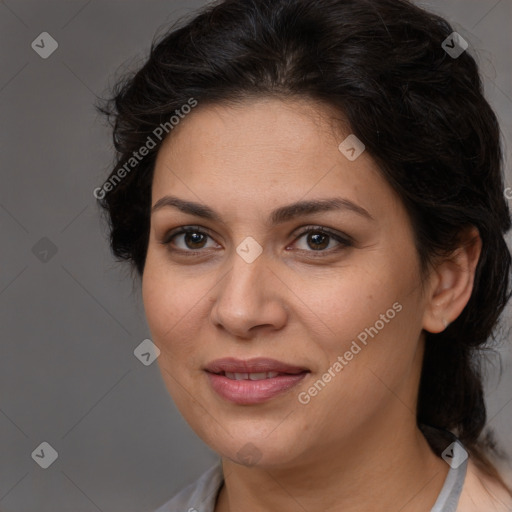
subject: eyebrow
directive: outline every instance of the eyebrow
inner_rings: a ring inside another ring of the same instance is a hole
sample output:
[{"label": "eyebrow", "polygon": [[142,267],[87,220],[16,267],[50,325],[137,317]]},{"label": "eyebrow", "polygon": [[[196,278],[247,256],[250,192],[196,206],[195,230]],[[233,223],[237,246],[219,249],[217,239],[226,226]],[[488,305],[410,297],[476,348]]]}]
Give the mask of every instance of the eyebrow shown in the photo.
[{"label": "eyebrow", "polygon": [[[281,224],[300,216],[322,212],[331,211],[351,211],[370,220],[375,220],[366,209],[345,198],[336,197],[332,198],[300,201],[274,209],[270,214],[269,219],[269,224],[274,225]],[[173,207],[185,213],[214,221],[220,223],[224,223],[219,214],[209,207],[203,204],[181,199],[175,196],[171,196],[167,195],[159,199],[152,207],[151,212],[153,213],[165,207]]]}]

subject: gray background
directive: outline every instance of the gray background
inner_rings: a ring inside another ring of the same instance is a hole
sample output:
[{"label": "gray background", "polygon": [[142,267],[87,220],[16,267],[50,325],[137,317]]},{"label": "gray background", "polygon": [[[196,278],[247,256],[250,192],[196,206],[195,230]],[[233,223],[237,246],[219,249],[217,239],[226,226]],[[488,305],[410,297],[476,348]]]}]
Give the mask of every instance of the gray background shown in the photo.
[{"label": "gray background", "polygon": [[[0,228],[1,232],[0,259],[0,510],[7,512],[114,511],[133,512],[151,511],[210,466],[216,457],[190,430],[168,397],[156,363],[145,367],[132,353],[148,335],[138,285],[133,285],[126,267],[113,262],[92,191],[106,178],[112,158],[111,134],[93,108],[94,96],[106,94],[118,71],[141,63],[156,32],[180,16],[205,3],[198,1],[0,0]],[[467,39],[486,79],[486,92],[500,119],[507,158],[509,162],[512,136],[512,0],[475,1],[435,0],[420,4],[448,17],[455,29]],[[512,455],[512,356],[510,344],[501,350],[503,373],[499,380],[497,358],[490,358],[488,388],[489,423],[495,428],[504,448]],[[42,31],[48,31],[60,44],[55,54],[43,60],[30,46]],[[45,440],[58,452],[58,459],[47,469],[40,468],[30,455]],[[512,176],[507,169],[507,185],[512,187]]]}]

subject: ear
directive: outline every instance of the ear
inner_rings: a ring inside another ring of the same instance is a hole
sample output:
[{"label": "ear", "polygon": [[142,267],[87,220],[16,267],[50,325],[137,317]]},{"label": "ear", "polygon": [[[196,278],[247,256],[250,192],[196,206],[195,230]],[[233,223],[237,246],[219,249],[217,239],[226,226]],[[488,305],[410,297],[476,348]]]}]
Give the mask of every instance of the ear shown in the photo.
[{"label": "ear", "polygon": [[472,225],[461,234],[461,245],[449,255],[442,258],[436,263],[429,276],[429,283],[423,320],[423,328],[427,331],[433,333],[440,333],[459,316],[470,299],[473,287],[475,272],[481,252],[482,242],[478,229]]}]

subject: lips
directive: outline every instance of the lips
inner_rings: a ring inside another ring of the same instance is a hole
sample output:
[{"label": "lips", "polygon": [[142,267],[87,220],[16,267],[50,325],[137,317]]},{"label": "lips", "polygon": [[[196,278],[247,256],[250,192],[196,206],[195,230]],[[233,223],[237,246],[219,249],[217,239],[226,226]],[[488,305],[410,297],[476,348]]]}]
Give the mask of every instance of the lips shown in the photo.
[{"label": "lips", "polygon": [[[248,374],[257,374],[273,372],[279,374],[290,374],[294,375],[305,372],[310,372],[307,368],[291,365],[277,360],[266,358],[255,358],[247,360],[241,360],[234,358],[224,358],[213,361],[206,366],[205,370],[211,373],[220,374],[237,374],[241,375]],[[244,378],[250,378],[249,376]]]},{"label": "lips", "polygon": [[295,387],[311,370],[266,358],[257,358],[244,361],[231,358],[224,358],[209,363],[205,369],[208,379],[213,390],[225,400],[240,405],[252,405],[265,402]]}]

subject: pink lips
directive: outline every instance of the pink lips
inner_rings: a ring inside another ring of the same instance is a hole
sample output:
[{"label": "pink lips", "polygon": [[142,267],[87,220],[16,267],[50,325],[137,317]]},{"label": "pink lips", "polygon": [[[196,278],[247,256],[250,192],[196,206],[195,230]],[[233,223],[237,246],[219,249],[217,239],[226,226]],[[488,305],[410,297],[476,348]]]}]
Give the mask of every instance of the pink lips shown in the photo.
[{"label": "pink lips", "polygon": [[[239,404],[256,404],[266,401],[298,384],[310,370],[304,368],[287,364],[273,359],[263,358],[257,358],[243,361],[233,358],[223,358],[209,363],[205,369],[212,387],[220,396],[229,401]],[[235,376],[242,379],[235,381]],[[265,376],[262,374],[271,374]]]}]

